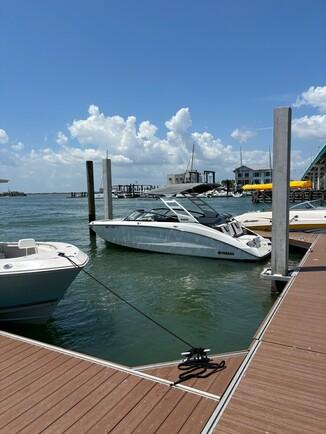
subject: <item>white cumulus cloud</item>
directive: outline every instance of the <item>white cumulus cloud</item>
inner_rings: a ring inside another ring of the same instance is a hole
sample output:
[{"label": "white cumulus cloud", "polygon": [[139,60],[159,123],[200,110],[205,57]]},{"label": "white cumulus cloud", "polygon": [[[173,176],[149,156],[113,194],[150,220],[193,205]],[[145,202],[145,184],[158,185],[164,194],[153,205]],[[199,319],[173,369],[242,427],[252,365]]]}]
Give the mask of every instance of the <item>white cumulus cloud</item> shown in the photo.
[{"label": "white cumulus cloud", "polygon": [[[168,173],[183,173],[189,165],[193,145],[195,149],[194,168],[200,171],[206,170],[216,170],[218,179],[233,178],[232,170],[240,164],[239,151],[208,131],[192,131],[192,121],[189,108],[181,108],[165,122],[166,131],[159,135],[157,126],[147,120],[137,121],[135,116],[106,115],[95,105],[90,105],[85,117],[71,122],[65,131],[59,131],[54,144],[50,140],[42,147],[25,149],[21,142],[7,146],[0,147],[0,171],[2,176],[21,182],[20,187],[17,183],[15,188],[33,191],[82,191],[85,187],[85,160],[93,160],[99,176],[100,172],[100,160],[105,157],[107,149],[112,162],[113,183],[118,184],[134,182],[165,185]],[[268,151],[258,150],[243,151],[243,163],[249,166],[268,167]],[[299,171],[305,164],[302,155],[298,154],[295,159],[295,166]],[[42,178],[42,185],[37,181]]]},{"label": "white cumulus cloud", "polygon": [[241,143],[245,143],[249,140],[257,135],[256,132],[249,130],[241,130],[238,128],[231,132],[231,137]]},{"label": "white cumulus cloud", "polygon": [[187,132],[192,125],[192,120],[191,120],[189,108],[182,108],[169,120],[165,122],[165,125],[168,129],[176,134],[183,134]]},{"label": "white cumulus cloud", "polygon": [[311,116],[306,116],[298,118],[292,120],[292,131],[293,135],[299,138],[304,139],[326,139],[326,115],[315,115]]},{"label": "white cumulus cloud", "polygon": [[18,142],[18,143],[12,145],[11,148],[15,151],[20,151],[24,149],[24,144],[22,142]]},{"label": "white cumulus cloud", "polygon": [[59,131],[57,134],[57,136],[56,143],[60,145],[64,145],[67,144],[68,140],[68,138],[63,132]]},{"label": "white cumulus cloud", "polygon": [[0,129],[0,144],[4,144],[8,143],[9,139],[9,138],[5,130],[4,129]]},{"label": "white cumulus cloud", "polygon": [[310,106],[316,108],[321,112],[326,113],[326,86],[311,86],[308,90],[304,91],[300,96],[298,96],[296,101],[293,105],[296,107],[300,107],[305,105]]}]

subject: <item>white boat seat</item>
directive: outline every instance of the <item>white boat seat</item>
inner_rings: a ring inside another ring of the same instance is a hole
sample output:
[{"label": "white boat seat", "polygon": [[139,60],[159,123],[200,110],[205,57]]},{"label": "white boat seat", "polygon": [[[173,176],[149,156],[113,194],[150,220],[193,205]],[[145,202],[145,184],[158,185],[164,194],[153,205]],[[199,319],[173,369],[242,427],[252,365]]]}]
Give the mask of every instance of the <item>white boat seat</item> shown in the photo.
[{"label": "white boat seat", "polygon": [[25,254],[26,256],[30,254],[35,254],[37,250],[37,245],[35,240],[33,239],[20,239],[18,242],[18,249],[22,250],[25,249]]},{"label": "white boat seat", "polygon": [[220,226],[222,230],[223,233],[224,231],[224,233],[233,237],[234,237],[235,233],[235,232],[233,228],[230,224],[225,224]]},{"label": "white boat seat", "polygon": [[243,234],[243,231],[241,226],[239,222],[235,221],[234,220],[231,224],[236,236],[239,236]]},{"label": "white boat seat", "polygon": [[19,249],[23,249],[36,248],[37,247],[36,243],[34,239],[20,239],[18,242],[18,247]]}]

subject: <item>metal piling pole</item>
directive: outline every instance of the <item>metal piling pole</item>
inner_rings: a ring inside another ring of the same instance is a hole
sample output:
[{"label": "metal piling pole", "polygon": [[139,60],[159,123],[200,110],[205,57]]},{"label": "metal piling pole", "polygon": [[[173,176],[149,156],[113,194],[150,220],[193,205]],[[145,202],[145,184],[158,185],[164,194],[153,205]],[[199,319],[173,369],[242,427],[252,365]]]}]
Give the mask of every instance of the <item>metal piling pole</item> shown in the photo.
[{"label": "metal piling pole", "polygon": [[111,160],[106,158],[102,160],[103,168],[103,182],[104,204],[104,215],[105,219],[112,219],[113,217],[112,198],[112,183],[111,164]]},{"label": "metal piling pole", "polygon": [[[289,193],[290,171],[291,126],[291,118],[292,113],[291,108],[286,107],[284,108],[276,108],[274,111],[274,132],[273,155],[273,179],[272,222],[272,251],[271,262],[273,275],[288,276],[289,234]],[[272,283],[272,291],[279,291],[281,285],[276,279]]]},{"label": "metal piling pole", "polygon": [[[96,218],[95,202],[94,191],[94,182],[93,165],[93,161],[86,161],[87,184],[88,208],[88,221],[90,222],[95,220]],[[90,228],[89,229],[90,235],[94,236],[96,235],[94,231]]]}]

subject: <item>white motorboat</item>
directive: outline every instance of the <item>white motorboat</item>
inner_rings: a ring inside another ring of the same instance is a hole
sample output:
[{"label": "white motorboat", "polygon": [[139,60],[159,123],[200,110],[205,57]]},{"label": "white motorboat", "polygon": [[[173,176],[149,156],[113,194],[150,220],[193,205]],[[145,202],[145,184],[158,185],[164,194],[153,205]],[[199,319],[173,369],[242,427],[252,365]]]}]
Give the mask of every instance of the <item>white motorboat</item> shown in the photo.
[{"label": "white motorboat", "polygon": [[[95,199],[99,199],[103,200],[104,198],[104,193],[95,193],[94,196]],[[125,196],[120,195],[120,196],[117,194],[113,192],[112,193],[112,197],[113,199],[117,199],[123,197]]]},{"label": "white motorboat", "polygon": [[271,251],[271,242],[244,228],[228,214],[220,214],[200,198],[188,198],[189,203],[197,207],[197,211],[191,211],[187,209],[174,199],[168,200],[161,198],[166,207],[149,210],[137,210],[133,212],[124,219],[104,220],[94,221],[90,223],[91,228],[101,237],[108,242],[122,246],[156,252],[214,258],[241,260],[259,260],[269,255]]},{"label": "white motorboat", "polygon": [[[326,232],[326,207],[322,200],[315,200],[313,201],[309,201],[297,204],[291,207],[289,211],[289,230],[292,231],[319,232]],[[246,227],[252,230],[257,230],[272,231],[272,211],[257,211],[242,214],[234,218]]]},{"label": "white motorboat", "polygon": [[5,321],[25,323],[42,323],[46,322],[68,287],[88,261],[88,256],[76,247],[70,244],[55,242],[36,242],[32,239],[23,239],[16,242],[0,242],[0,321]]}]

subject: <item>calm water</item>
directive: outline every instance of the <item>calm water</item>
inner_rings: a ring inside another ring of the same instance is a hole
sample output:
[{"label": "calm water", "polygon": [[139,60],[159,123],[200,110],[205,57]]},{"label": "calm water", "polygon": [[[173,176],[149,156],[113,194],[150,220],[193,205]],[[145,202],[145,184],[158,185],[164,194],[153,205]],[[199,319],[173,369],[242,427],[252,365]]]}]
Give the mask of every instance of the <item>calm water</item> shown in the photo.
[{"label": "calm water", "polygon": [[[248,346],[254,333],[273,303],[268,283],[260,279],[259,274],[268,261],[257,263],[247,263],[140,252],[112,246],[99,239],[90,241],[87,223],[87,199],[69,199],[63,195],[31,195],[19,198],[0,198],[0,241],[10,241],[31,237],[41,241],[62,241],[75,244],[90,256],[90,262],[86,269],[130,301],[194,345],[211,348],[214,353],[242,349]],[[152,324],[118,300],[86,275],[82,271],[70,287],[47,324],[40,326],[7,327],[7,330],[49,343],[113,361],[131,365],[178,359],[180,352],[187,349],[184,345]],[[217,198],[209,201],[217,209],[236,214],[252,209],[250,198]],[[114,217],[124,216],[135,208],[160,207],[159,201],[122,199],[114,201]],[[97,218],[103,217],[103,201],[97,201]],[[292,255],[292,261],[297,262],[301,257]]]}]

